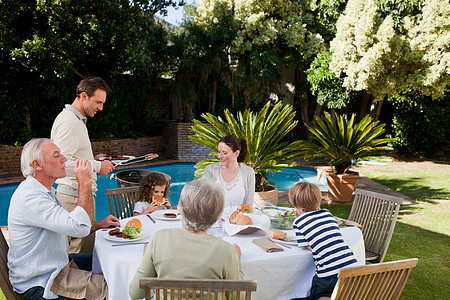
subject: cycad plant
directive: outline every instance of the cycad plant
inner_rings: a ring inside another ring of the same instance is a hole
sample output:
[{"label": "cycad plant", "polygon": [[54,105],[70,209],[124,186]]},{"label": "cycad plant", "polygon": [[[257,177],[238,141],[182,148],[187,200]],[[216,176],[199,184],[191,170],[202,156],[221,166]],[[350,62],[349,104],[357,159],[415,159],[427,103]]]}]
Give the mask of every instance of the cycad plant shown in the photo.
[{"label": "cycad plant", "polygon": [[313,126],[305,125],[313,135],[314,142],[302,141],[300,147],[306,158],[325,158],[330,160],[329,163],[335,173],[340,174],[348,173],[352,162],[365,157],[379,154],[384,151],[393,149],[386,145],[392,139],[383,137],[385,131],[384,124],[379,124],[379,121],[373,122],[373,120],[368,114],[359,122],[355,123],[355,113],[348,120],[346,115],[336,115],[335,121],[328,115],[316,118],[317,122]]},{"label": "cycad plant", "polygon": [[255,191],[264,191],[267,185],[267,173],[281,171],[281,168],[294,166],[296,164],[290,160],[296,159],[301,157],[300,146],[300,141],[289,143],[283,140],[287,134],[297,125],[297,121],[293,121],[295,114],[291,105],[287,104],[278,103],[271,108],[270,102],[267,102],[260,112],[253,112],[248,109],[243,112],[238,112],[235,118],[227,109],[224,113],[225,120],[209,113],[201,115],[209,123],[204,123],[198,120],[192,120],[196,124],[191,127],[195,134],[190,139],[211,149],[210,155],[215,158],[199,161],[195,166],[197,169],[195,176],[201,176],[205,167],[210,164],[218,162],[217,153],[218,144],[221,138],[227,135],[234,135],[239,138],[246,138],[248,145],[248,155],[245,163],[254,169],[255,173]]}]

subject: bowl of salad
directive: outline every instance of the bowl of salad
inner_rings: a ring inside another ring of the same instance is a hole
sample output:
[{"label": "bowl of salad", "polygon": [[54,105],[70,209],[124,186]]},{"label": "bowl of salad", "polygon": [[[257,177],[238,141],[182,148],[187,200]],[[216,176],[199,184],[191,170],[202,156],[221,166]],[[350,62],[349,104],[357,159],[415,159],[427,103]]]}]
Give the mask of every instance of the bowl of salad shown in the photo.
[{"label": "bowl of salad", "polygon": [[264,207],[261,209],[262,213],[268,216],[271,222],[271,224],[274,228],[283,229],[293,229],[293,222],[296,218],[295,213],[295,209],[291,208],[279,207],[275,207],[267,206],[269,207]]}]

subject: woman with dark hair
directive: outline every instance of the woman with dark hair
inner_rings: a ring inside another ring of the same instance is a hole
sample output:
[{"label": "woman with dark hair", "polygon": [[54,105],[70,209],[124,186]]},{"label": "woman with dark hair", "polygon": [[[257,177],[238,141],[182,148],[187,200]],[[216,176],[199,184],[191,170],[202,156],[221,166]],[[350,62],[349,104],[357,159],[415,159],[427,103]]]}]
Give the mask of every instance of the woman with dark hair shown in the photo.
[{"label": "woman with dark hair", "polygon": [[247,156],[248,151],[246,139],[237,137],[233,135],[227,135],[221,139],[218,145],[218,157],[220,162],[210,165],[205,168],[203,177],[210,179],[211,181],[219,183],[225,189],[225,207],[236,206],[243,204],[248,204],[253,205],[255,186],[255,174],[253,169],[243,163]]}]

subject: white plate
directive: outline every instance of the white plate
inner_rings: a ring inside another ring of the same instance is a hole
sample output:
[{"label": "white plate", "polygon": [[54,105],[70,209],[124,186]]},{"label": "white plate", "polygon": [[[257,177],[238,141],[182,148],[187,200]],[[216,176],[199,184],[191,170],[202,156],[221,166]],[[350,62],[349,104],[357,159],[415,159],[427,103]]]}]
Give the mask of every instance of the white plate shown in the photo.
[{"label": "white plate", "polygon": [[226,233],[230,236],[238,233],[249,234],[259,230],[267,231],[269,229],[270,225],[270,221],[269,217],[265,215],[262,215],[248,214],[247,213],[243,215],[249,216],[252,220],[254,225],[240,225],[230,224],[229,219],[225,219],[224,225],[224,229]]},{"label": "white plate", "polygon": [[111,160],[112,163],[115,163],[124,162],[128,160],[136,158],[137,157],[133,156],[124,155],[122,156],[126,159],[120,160]]},{"label": "white plate", "polygon": [[[156,219],[168,221],[179,220],[181,219],[181,215],[179,211],[175,209],[160,209],[151,213],[151,216]],[[167,213],[174,213],[178,216],[175,218],[168,218],[163,215]]]},{"label": "white plate", "polygon": [[138,241],[143,239],[147,236],[147,232],[145,230],[141,230],[141,237],[134,239],[125,239],[122,237],[118,237],[114,235],[113,236],[109,235],[109,231],[103,231],[102,234],[105,239],[115,242],[126,242],[131,243],[135,241]]},{"label": "white plate", "polygon": [[285,240],[273,239],[274,241],[282,243],[288,245],[296,246],[297,245],[297,241],[294,230],[286,230],[276,229],[287,233],[287,236]]}]

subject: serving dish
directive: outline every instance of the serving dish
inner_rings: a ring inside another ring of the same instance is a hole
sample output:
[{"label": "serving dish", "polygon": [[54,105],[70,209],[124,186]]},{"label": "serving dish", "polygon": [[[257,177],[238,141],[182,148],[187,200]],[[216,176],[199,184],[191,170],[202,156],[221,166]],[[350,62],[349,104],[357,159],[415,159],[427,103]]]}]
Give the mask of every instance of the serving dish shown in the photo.
[{"label": "serving dish", "polygon": [[284,208],[277,207],[267,206],[269,207],[265,207],[261,208],[261,212],[269,218],[271,223],[272,227],[279,229],[292,229],[293,227],[293,222],[296,218],[295,214],[295,210],[292,208],[288,208],[282,207]]},{"label": "serving dish", "polygon": [[267,231],[269,229],[270,225],[270,221],[268,217],[264,215],[247,214],[243,214],[251,218],[253,223],[252,225],[238,225],[232,224],[230,223],[228,217],[227,220],[226,218],[223,226],[225,231],[229,236],[237,234],[250,234],[255,232],[259,230]]}]

